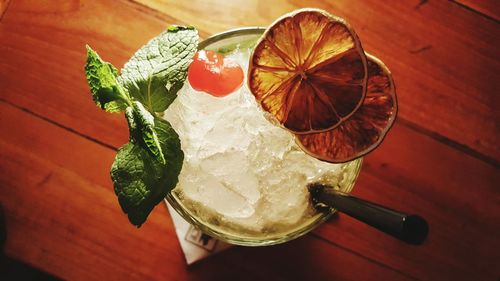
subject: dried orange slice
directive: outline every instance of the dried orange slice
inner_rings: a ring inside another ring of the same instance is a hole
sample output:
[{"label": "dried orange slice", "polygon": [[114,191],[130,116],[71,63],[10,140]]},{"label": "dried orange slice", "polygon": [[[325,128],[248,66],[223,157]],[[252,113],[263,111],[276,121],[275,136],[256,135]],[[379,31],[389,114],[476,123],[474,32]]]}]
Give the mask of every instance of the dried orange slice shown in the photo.
[{"label": "dried orange slice", "polygon": [[321,160],[334,163],[346,162],[362,156],[374,150],[382,141],[394,122],[397,112],[397,103],[394,84],[391,73],[385,65],[380,60],[373,56],[368,54],[368,83],[366,96],[361,107],[347,120],[334,129],[325,132],[302,135],[296,135],[297,143],[301,146],[304,151]]},{"label": "dried orange slice", "polygon": [[301,9],[281,17],[268,28],[256,45],[251,56],[248,74],[248,87],[262,108],[273,116],[283,126],[293,132],[300,134],[325,131],[334,128],[351,116],[362,103],[365,96],[367,77],[367,64],[365,55],[357,36],[351,27],[342,19],[331,15],[324,11],[315,9]]}]

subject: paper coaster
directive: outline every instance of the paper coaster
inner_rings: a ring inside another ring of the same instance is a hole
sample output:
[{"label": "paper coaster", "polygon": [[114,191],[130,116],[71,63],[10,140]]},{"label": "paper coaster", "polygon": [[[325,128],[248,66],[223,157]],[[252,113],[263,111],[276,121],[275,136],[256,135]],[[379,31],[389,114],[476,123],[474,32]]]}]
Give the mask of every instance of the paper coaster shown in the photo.
[{"label": "paper coaster", "polygon": [[188,265],[189,265],[233,246],[232,245],[225,243],[205,234],[201,231],[187,222],[165,201],[173,221],[178,239]]}]

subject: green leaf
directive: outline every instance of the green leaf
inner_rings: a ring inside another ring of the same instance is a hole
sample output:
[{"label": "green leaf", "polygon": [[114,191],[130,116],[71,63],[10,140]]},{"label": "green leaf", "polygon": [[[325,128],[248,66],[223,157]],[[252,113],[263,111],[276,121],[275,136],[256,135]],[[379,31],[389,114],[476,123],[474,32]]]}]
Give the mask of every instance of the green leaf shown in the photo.
[{"label": "green leaf", "polygon": [[124,87],[133,98],[140,102],[151,112],[162,112],[171,104],[176,97],[178,91],[183,85],[187,74],[187,70],[193,56],[196,51],[198,42],[198,35],[196,29],[190,27],[172,26],[150,41],[135,53],[133,57],[125,64],[118,79],[119,83]]},{"label": "green leaf", "polygon": [[111,64],[102,60],[96,52],[87,45],[87,58],[85,68],[86,77],[92,93],[93,99],[97,106],[109,112],[120,112],[124,110],[130,102],[130,99],[122,87],[117,81],[117,72],[115,67]]},{"label": "green leaf", "polygon": [[111,169],[111,175],[121,208],[128,216],[131,223],[139,227],[145,222],[149,214],[157,204],[161,202],[166,195],[175,187],[178,181],[178,176],[181,171],[184,155],[181,149],[179,137],[168,122],[155,117],[154,122],[155,129],[161,147],[166,159],[166,164],[161,163],[147,150],[136,142],[130,142],[120,148]]},{"label": "green leaf", "polygon": [[131,107],[126,108],[126,117],[129,127],[130,134],[130,138],[131,142],[135,142],[151,153],[160,163],[165,164],[166,162],[155,128],[155,124],[153,115],[145,109],[143,105],[140,102],[134,101]]}]

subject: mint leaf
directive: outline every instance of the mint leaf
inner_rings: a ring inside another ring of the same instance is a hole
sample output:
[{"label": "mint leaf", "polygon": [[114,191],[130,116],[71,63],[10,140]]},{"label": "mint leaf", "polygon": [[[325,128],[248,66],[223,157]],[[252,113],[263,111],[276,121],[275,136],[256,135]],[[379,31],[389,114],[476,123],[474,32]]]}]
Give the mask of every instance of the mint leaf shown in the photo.
[{"label": "mint leaf", "polygon": [[179,137],[168,122],[155,117],[154,122],[155,130],[162,150],[165,156],[166,164],[161,163],[147,150],[136,142],[130,142],[120,148],[111,169],[111,175],[121,208],[127,214],[131,223],[139,227],[145,222],[149,214],[156,205],[161,202],[168,192],[175,188],[178,181],[178,176],[181,171],[184,155],[181,149]]},{"label": "mint leaf", "polygon": [[86,47],[87,51],[87,58],[85,68],[86,77],[91,90],[93,99],[97,106],[109,112],[120,112],[124,110],[130,102],[130,99],[127,94],[117,80],[117,72],[115,67],[111,64],[102,60],[98,54],[87,45]]},{"label": "mint leaf", "polygon": [[124,66],[118,79],[119,83],[123,86],[134,99],[141,102],[150,112],[162,112],[171,104],[176,97],[178,90],[182,87],[187,75],[187,69],[193,56],[197,49],[198,39],[197,30],[191,27],[172,26],[158,36],[154,38],[141,48],[134,55]]},{"label": "mint leaf", "polygon": [[154,118],[152,114],[146,110],[140,102],[134,101],[132,107],[128,107],[126,110],[126,116],[129,127],[130,133],[130,138],[131,142],[135,142],[140,145],[147,150],[162,164],[166,164],[165,158],[161,148],[157,134],[155,130]]}]

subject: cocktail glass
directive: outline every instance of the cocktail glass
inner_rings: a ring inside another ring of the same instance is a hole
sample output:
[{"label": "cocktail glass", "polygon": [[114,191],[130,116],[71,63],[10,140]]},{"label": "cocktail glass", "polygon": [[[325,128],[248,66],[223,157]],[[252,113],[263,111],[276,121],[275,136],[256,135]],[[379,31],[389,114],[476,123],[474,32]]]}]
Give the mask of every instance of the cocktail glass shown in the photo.
[{"label": "cocktail glass", "polygon": [[[352,190],[362,164],[361,159],[341,164],[331,164],[320,161],[304,153],[295,145],[287,141],[287,134],[292,141],[294,137],[284,129],[280,128],[270,119],[253,123],[260,116],[264,116],[245,84],[236,93],[223,98],[217,98],[195,91],[188,84],[179,92],[179,96],[166,112],[165,117],[179,133],[185,156],[184,164],[177,187],[166,197],[166,201],[187,221],[207,234],[217,239],[233,244],[249,246],[262,246],[283,243],[305,234],[328,219],[336,211],[328,208],[322,211],[317,211],[309,200],[307,185],[316,182],[323,182],[344,193],[348,193]],[[199,44],[199,49],[211,50],[226,54],[240,63],[245,72],[248,64],[248,59],[254,44],[265,29],[256,27],[247,27],[227,31],[211,36]],[[220,139],[222,143],[238,134],[241,127],[246,127],[245,135],[232,141],[233,143],[194,148],[186,148],[194,142],[211,138]],[[252,126],[262,126],[264,122],[275,129],[268,128],[272,133],[278,135],[282,143],[274,143],[274,137],[264,137],[265,142],[255,136],[269,132],[254,132]],[[206,134],[196,131],[197,126],[213,117],[216,126],[220,126],[220,122],[234,123],[234,127],[224,125],[225,129],[219,130],[215,127],[199,127],[208,130]],[[275,156],[272,150],[274,146],[281,153],[282,145],[288,146],[284,156]],[[259,149],[263,149],[273,161],[257,157]],[[240,119],[237,114],[248,110],[256,114]],[[234,154],[235,147],[241,145],[243,149]],[[253,182],[250,188],[245,189],[249,182]],[[232,120],[223,121],[228,115]],[[190,119],[189,114],[199,116]],[[233,157],[243,157],[241,161]],[[273,171],[270,175],[264,175],[269,171]]]}]

